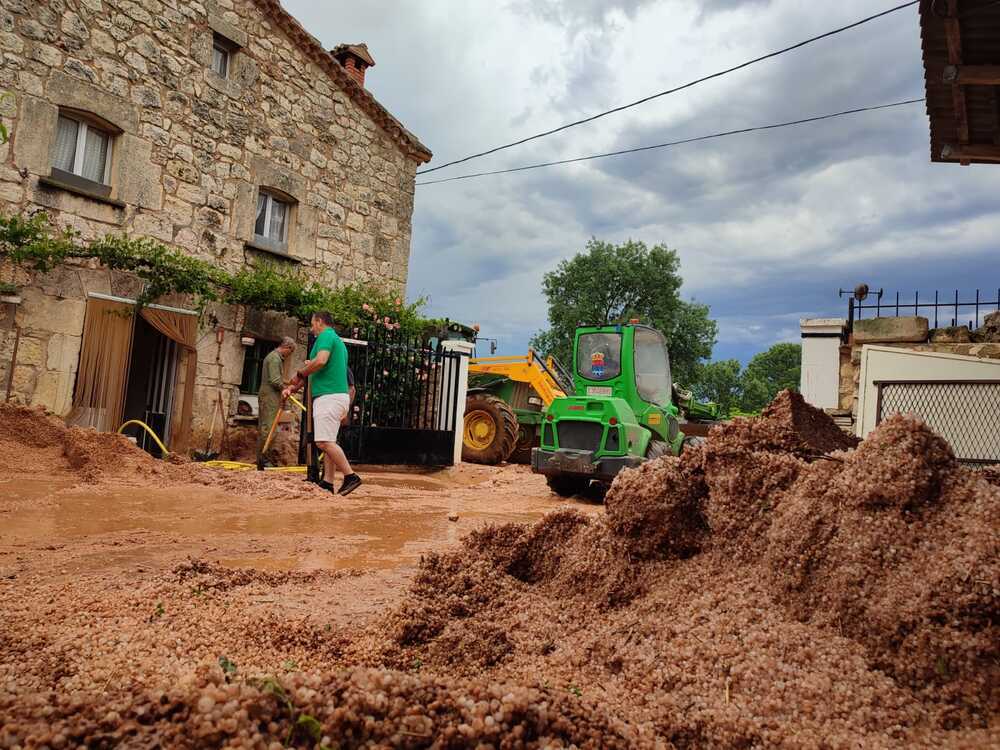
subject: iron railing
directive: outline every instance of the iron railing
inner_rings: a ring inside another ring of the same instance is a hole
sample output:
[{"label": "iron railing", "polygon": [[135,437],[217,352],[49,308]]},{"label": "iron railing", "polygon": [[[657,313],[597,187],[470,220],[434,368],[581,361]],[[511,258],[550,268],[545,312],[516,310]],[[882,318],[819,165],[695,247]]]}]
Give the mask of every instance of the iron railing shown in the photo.
[{"label": "iron railing", "polygon": [[461,428],[465,405],[459,401],[462,354],[431,346],[421,340],[381,326],[353,330],[345,341],[348,351],[348,363],[354,375],[356,396],[348,424],[341,429],[339,442],[352,461],[362,463],[440,466],[453,464],[455,432]]},{"label": "iron railing", "polygon": [[912,303],[900,298],[900,293],[896,292],[893,300],[886,299],[882,289],[871,292],[875,302],[868,302],[851,297],[848,301],[848,331],[853,330],[853,321],[863,319],[865,310],[872,311],[875,317],[900,317],[902,311],[903,315],[920,315],[921,310],[928,311],[927,318],[931,317],[929,311],[933,311],[933,328],[939,327],[941,311],[948,311],[950,317],[943,318],[951,326],[966,325],[971,331],[979,328],[982,316],[990,312],[1000,310],[1000,288],[997,288],[995,298],[990,299],[991,291],[985,295],[977,288],[973,299],[961,299],[959,291],[955,290],[953,295],[948,292],[947,297],[936,290],[933,296],[933,302],[927,295],[922,302],[919,291],[915,292]]},{"label": "iron railing", "polygon": [[958,459],[964,463],[973,464],[1000,463],[1000,380],[952,380],[926,381],[877,381],[876,425],[885,417],[897,413],[913,414],[923,420],[929,427],[948,441]]}]

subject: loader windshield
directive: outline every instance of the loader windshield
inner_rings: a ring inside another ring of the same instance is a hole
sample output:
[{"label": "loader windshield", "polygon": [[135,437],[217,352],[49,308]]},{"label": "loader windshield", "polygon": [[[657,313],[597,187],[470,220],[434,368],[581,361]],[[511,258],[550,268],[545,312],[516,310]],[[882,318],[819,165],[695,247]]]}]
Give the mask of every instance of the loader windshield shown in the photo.
[{"label": "loader windshield", "polygon": [[577,355],[577,370],[583,378],[595,381],[604,381],[616,378],[621,373],[621,335],[617,333],[587,333],[579,336]]},{"label": "loader windshield", "polygon": [[654,330],[646,328],[636,328],[634,338],[634,364],[637,392],[643,400],[665,407],[671,403],[671,377],[668,354],[665,341],[662,335]]}]

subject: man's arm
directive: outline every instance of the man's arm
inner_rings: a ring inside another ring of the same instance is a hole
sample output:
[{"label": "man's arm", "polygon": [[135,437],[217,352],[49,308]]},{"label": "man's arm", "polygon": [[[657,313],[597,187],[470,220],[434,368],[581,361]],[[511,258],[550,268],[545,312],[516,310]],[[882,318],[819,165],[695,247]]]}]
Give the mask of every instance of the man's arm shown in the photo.
[{"label": "man's arm", "polygon": [[264,378],[269,385],[276,390],[281,390],[284,385],[281,366],[282,360],[278,357],[269,357],[265,358],[265,367]]},{"label": "man's arm", "polygon": [[308,376],[323,368],[329,360],[330,356],[329,350],[321,350],[313,360],[307,360],[302,368],[298,370],[294,378],[289,385],[282,391],[282,397],[286,399],[290,395],[300,390],[305,384]]}]

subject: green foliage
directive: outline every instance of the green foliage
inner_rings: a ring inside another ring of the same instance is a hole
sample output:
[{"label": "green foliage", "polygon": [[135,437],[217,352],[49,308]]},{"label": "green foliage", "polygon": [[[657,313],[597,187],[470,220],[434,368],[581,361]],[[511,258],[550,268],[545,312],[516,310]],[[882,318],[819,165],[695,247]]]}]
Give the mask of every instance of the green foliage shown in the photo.
[{"label": "green foliage", "polygon": [[531,345],[542,352],[553,354],[568,364],[572,358],[574,331],[579,324],[603,325],[623,322],[635,317],[660,330],[667,339],[674,379],[681,384],[692,380],[699,362],[709,357],[716,338],[717,326],[710,318],[708,306],[680,299],[681,280],[677,253],[661,244],[648,248],[645,243],[630,240],[620,245],[600,241],[595,238],[588,242],[586,251],[560,263],[556,270],[545,275],[542,288],[548,302],[549,329],[536,335]]},{"label": "green foliage", "polygon": [[800,379],[801,345],[792,343],[780,343],[754,356],[742,372],[738,361],[733,359],[709,363],[699,367],[692,390],[698,398],[710,400],[719,404],[724,415],[733,416],[756,414],[783,389],[798,390]]},{"label": "green foliage", "polygon": [[[9,133],[5,124],[0,120],[0,145],[6,144],[9,140]],[[7,92],[0,92],[0,108],[6,101],[13,101],[13,95]]]},{"label": "green foliage", "polygon": [[230,676],[235,676],[237,672],[237,665],[224,655],[219,657],[218,662],[223,672],[227,677],[227,681]]},{"label": "green foliage", "polygon": [[697,398],[704,401],[710,401],[718,404],[722,415],[729,415],[734,406],[738,404],[742,394],[741,373],[741,366],[738,360],[731,359],[707,363],[699,367],[696,382],[692,385],[692,390]]},{"label": "green foliage", "polygon": [[783,389],[798,390],[801,370],[801,345],[793,343],[781,343],[773,346],[767,350],[754,356],[748,364],[743,374],[743,395],[740,407],[747,411],[758,411],[769,403]]},{"label": "green foliage", "polygon": [[305,323],[314,311],[328,310],[339,326],[348,330],[372,324],[401,329],[405,333],[415,335],[425,331],[428,322],[420,315],[425,299],[408,304],[390,291],[371,286],[353,285],[331,289],[307,278],[302,270],[265,262],[229,273],[211,263],[147,238],[134,238],[123,235],[110,235],[88,243],[82,242],[77,231],[53,227],[44,211],[28,217],[0,215],[0,256],[43,274],[73,259],[95,259],[107,268],[129,272],[144,281],[144,290],[137,301],[139,305],[148,304],[168,294],[187,295],[199,310],[208,302],[245,305],[259,309],[283,312]]}]

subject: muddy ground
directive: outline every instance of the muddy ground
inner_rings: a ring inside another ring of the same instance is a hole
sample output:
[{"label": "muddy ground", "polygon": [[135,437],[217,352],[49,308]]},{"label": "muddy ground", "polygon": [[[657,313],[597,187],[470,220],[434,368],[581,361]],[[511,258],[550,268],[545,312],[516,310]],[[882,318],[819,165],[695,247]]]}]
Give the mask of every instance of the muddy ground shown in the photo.
[{"label": "muddy ground", "polygon": [[364,471],[366,485],[348,498],[335,498],[293,475],[223,472],[184,462],[157,462],[116,437],[69,429],[35,412],[0,406],[0,747],[672,747],[1000,747],[1000,489],[956,463],[948,446],[913,418],[893,417],[860,446],[793,394],[784,394],[757,420],[738,420],[712,433],[705,447],[622,474],[603,504],[560,500],[523,467],[465,467],[434,473]]}]

